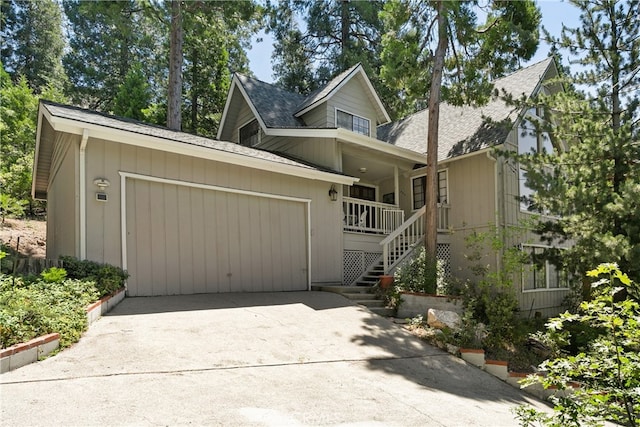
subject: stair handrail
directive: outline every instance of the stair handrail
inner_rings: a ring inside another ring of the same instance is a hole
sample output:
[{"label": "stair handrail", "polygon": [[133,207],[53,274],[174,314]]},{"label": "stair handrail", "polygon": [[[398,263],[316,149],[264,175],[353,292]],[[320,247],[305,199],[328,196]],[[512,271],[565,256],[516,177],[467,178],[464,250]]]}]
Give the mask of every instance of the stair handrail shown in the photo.
[{"label": "stair handrail", "polygon": [[[409,228],[413,228],[415,223],[424,216],[426,210],[426,206],[419,209],[399,227],[381,241],[380,244],[383,248],[383,257],[384,273],[388,274],[392,268],[396,266],[406,255],[412,251],[412,247],[415,242],[411,242],[406,249],[393,260],[391,260],[390,253],[390,249],[393,243],[394,250],[398,249],[398,244],[399,237],[404,236],[406,232]],[[425,234],[422,231],[421,236],[413,236],[416,237],[420,237]]]}]

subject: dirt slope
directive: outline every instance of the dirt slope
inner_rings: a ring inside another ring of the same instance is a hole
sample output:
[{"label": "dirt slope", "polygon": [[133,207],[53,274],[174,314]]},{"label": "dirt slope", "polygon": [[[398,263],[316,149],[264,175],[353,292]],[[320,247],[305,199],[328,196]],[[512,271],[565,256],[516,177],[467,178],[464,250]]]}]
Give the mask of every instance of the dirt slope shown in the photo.
[{"label": "dirt slope", "polygon": [[44,258],[46,251],[46,221],[30,220],[5,219],[4,223],[0,224],[0,242],[9,246],[15,251],[19,239],[19,251],[21,255],[38,258]]}]

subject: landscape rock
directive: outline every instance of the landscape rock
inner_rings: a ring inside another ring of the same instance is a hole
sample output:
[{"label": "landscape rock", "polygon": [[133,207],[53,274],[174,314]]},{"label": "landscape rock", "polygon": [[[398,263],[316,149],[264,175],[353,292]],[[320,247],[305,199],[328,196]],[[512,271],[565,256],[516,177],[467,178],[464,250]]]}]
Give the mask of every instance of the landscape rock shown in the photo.
[{"label": "landscape rock", "polygon": [[442,329],[446,328],[455,329],[459,328],[461,320],[459,315],[452,311],[448,311],[432,309],[429,309],[427,313],[427,324],[431,327],[437,329]]}]

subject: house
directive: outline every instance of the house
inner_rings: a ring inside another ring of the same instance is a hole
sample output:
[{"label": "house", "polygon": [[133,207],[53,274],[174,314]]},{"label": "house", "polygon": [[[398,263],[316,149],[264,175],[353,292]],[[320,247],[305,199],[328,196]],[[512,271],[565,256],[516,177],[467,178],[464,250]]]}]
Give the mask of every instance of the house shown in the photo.
[{"label": "house", "polygon": [[[423,234],[426,110],[393,123],[361,65],[355,65],[306,98],[238,73],[233,77],[216,141],[73,107],[42,101],[39,110],[33,196],[48,201],[48,257],[71,255],[122,266],[129,271],[128,295],[186,294],[208,292],[300,290],[319,284],[354,284],[395,268],[419,243]],[[523,172],[515,165],[492,155],[496,146],[511,148],[542,148],[520,134],[523,113],[497,99],[482,108],[441,106],[438,182],[438,251],[451,275],[463,267],[464,235],[470,231],[514,225],[529,214],[516,199],[528,190],[520,184]],[[526,272],[518,285],[521,307],[544,312],[554,309],[566,292],[549,265]],[[495,86],[516,96],[531,96],[538,91],[557,90],[543,83],[558,72],[550,58],[496,81]],[[528,246],[531,236],[521,243],[523,250],[536,250],[537,246]]]}]

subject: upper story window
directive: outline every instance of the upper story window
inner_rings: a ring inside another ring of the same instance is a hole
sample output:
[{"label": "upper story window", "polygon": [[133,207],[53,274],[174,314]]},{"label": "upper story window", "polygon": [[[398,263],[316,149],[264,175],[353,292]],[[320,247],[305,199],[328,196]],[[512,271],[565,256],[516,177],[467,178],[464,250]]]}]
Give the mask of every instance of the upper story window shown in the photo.
[{"label": "upper story window", "polygon": [[370,136],[370,122],[368,119],[345,112],[341,110],[336,110],[336,121],[337,127],[347,129],[352,131],[363,135]]},{"label": "upper story window", "polygon": [[[412,183],[413,207],[414,210],[420,209],[425,203],[426,176],[422,176],[413,178]],[[448,204],[448,175],[447,170],[438,171],[437,177],[438,181],[438,198],[437,203]]]},{"label": "upper story window", "polygon": [[[542,124],[541,112],[534,108],[532,108],[527,111],[523,120],[518,127],[518,153],[519,155],[544,153],[549,154],[554,154],[554,148],[550,137],[548,133],[541,130],[538,125]],[[527,171],[523,166],[519,166],[519,183],[520,209],[524,211],[535,211],[536,209],[532,202],[534,191],[526,185]]]},{"label": "upper story window", "polygon": [[239,142],[241,145],[251,147],[256,145],[259,143],[259,139],[260,127],[256,118],[250,122],[246,124],[239,129]]}]

